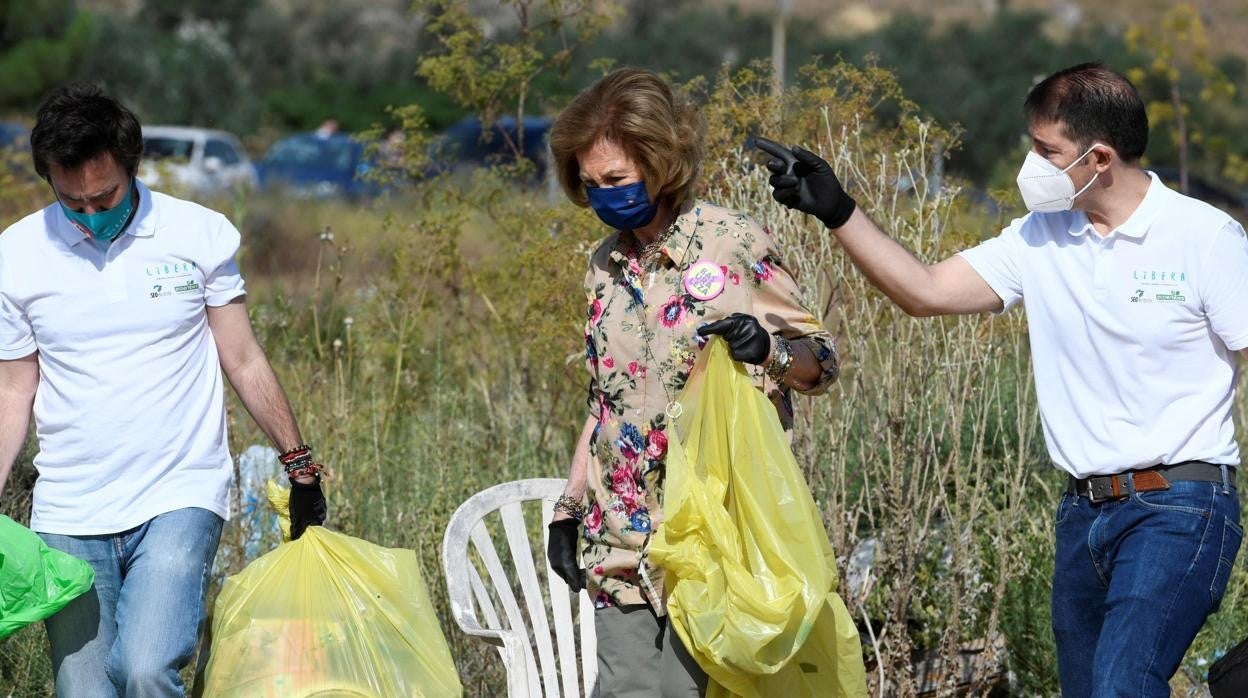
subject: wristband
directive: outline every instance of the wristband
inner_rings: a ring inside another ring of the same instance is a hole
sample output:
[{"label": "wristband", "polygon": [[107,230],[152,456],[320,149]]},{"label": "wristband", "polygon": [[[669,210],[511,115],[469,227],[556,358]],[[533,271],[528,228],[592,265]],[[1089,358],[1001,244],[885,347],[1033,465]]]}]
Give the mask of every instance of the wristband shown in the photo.
[{"label": "wristband", "polygon": [[579,521],[583,520],[586,512],[586,507],[580,501],[565,494],[560,496],[556,502],[554,508],[557,511],[563,511],[573,518]]},{"label": "wristband", "polygon": [[285,465],[305,457],[310,457],[311,453],[312,447],[306,444],[302,444],[282,453],[278,457],[278,461]]},{"label": "wristband", "polygon": [[792,367],[793,357],[790,341],[778,334],[774,335],[775,347],[772,357],[766,368],[766,375],[778,386],[783,386],[783,382]]},{"label": "wristband", "polygon": [[285,471],[288,477],[293,480],[303,477],[315,476],[319,479],[319,475],[323,469],[322,465],[309,460],[306,464],[299,465],[295,464],[285,466]]},{"label": "wristband", "polygon": [[310,445],[302,444],[279,455],[278,459],[282,465],[285,473],[292,480],[303,477],[315,476],[319,478],[319,474],[323,470],[323,466],[315,462],[312,456]]}]

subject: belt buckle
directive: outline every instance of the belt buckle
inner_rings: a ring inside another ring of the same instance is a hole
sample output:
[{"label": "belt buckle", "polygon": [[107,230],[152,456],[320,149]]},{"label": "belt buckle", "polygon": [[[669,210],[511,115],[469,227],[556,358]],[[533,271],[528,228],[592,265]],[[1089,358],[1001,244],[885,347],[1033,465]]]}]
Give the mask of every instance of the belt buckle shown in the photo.
[{"label": "belt buckle", "polygon": [[1094,504],[1104,500],[1104,498],[1098,499],[1095,493],[1095,489],[1093,479],[1093,477],[1090,477],[1086,480],[1087,484],[1087,496],[1090,503]]},{"label": "belt buckle", "polygon": [[[1125,493],[1118,493],[1119,487],[1118,475],[1110,475],[1108,476],[1091,476],[1086,480],[1087,484],[1087,496],[1090,503],[1097,503],[1115,500],[1125,496]],[[1109,482],[1106,495],[1102,497],[1096,496],[1096,490],[1095,481],[1101,478],[1107,478]]]}]

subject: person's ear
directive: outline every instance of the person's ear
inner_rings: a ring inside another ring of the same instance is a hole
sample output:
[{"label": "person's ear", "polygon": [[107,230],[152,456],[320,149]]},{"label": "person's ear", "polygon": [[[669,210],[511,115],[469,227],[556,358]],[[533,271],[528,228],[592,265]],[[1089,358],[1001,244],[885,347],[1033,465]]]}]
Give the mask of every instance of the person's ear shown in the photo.
[{"label": "person's ear", "polygon": [[1116,156],[1115,152],[1110,146],[1100,143],[1095,143],[1088,157],[1091,159],[1094,167],[1097,172],[1104,172],[1108,170],[1112,164]]}]

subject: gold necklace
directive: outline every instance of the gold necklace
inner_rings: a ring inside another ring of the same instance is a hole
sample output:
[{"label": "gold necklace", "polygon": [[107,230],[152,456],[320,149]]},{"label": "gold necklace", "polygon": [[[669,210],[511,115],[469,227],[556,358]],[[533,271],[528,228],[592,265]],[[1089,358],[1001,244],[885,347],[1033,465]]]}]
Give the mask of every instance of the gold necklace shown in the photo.
[{"label": "gold necklace", "polygon": [[[641,247],[638,252],[638,259],[639,263],[647,273],[654,271],[657,265],[659,255],[667,241],[671,238],[677,228],[678,216],[669,226],[652,241]],[[637,240],[635,230],[633,240]]]},{"label": "gold necklace", "polygon": [[[651,308],[643,293],[643,301],[636,304],[639,326],[639,332],[644,344],[643,355],[647,366],[653,366],[659,386],[668,401],[664,409],[664,414],[672,421],[678,419],[683,412],[683,407],[668,387],[664,370],[653,350],[652,340],[656,338],[659,332],[650,330],[648,312]],[[650,276],[651,284],[647,284],[647,291],[658,273],[656,268],[648,267],[644,256],[648,253],[657,255],[658,252],[677,229],[678,216],[659,237],[638,251],[638,262],[642,269],[643,274]],[[650,383],[649,371],[642,376],[643,389],[642,406],[637,412],[639,416],[648,402]],[[685,248],[685,261],[678,275],[678,279],[689,266],[688,251],[696,235],[696,222],[695,227],[690,233]],[[641,279],[625,269],[626,283],[634,283],[640,291]]]}]

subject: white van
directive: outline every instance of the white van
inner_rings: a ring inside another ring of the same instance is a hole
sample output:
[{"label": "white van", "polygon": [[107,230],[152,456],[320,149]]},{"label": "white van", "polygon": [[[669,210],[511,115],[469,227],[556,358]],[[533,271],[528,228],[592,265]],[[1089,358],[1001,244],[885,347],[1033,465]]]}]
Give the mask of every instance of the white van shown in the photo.
[{"label": "white van", "polygon": [[168,188],[175,194],[182,192],[192,195],[210,195],[233,191],[236,187],[253,188],[258,184],[256,170],[239,141],[234,135],[224,131],[190,127],[164,126],[144,126],[142,130],[144,145],[144,151],[139,178],[148,186],[155,189]]}]

